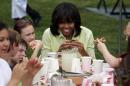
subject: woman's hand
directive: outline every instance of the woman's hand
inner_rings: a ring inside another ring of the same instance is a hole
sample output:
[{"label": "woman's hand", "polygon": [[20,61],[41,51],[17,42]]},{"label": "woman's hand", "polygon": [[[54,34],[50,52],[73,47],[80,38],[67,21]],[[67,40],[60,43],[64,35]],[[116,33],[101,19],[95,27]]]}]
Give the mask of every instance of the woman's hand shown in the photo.
[{"label": "woman's hand", "polygon": [[76,40],[72,40],[68,41],[64,41],[66,42],[64,43],[60,46],[59,51],[67,49],[78,48],[79,53],[83,56],[88,56],[88,55],[84,48],[84,45],[80,42]]},{"label": "woman's hand", "polygon": [[66,41],[62,44],[61,44],[58,51],[60,52],[60,51],[68,49],[72,49],[70,42],[71,41]]}]

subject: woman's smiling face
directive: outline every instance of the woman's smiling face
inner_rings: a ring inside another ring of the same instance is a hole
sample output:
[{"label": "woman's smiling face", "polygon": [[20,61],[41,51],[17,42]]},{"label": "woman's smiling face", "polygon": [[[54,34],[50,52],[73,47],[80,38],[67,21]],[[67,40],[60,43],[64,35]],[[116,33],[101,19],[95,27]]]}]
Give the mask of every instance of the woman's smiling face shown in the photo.
[{"label": "woman's smiling face", "polygon": [[72,37],[73,36],[75,27],[74,28],[74,23],[73,22],[71,23],[60,23],[59,25],[59,29],[64,36],[67,37]]},{"label": "woman's smiling face", "polygon": [[6,54],[7,54],[7,53],[9,49],[10,42],[9,41],[9,34],[7,29],[2,29],[0,32],[0,56],[2,56]]}]

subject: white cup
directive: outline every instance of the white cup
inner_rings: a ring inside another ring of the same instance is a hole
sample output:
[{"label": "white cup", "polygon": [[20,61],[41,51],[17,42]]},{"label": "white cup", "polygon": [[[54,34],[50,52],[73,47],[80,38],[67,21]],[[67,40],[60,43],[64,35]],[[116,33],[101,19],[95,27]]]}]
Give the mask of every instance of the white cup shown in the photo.
[{"label": "white cup", "polygon": [[71,72],[80,73],[82,73],[81,67],[80,60],[79,58],[73,58],[72,63]]},{"label": "white cup", "polygon": [[102,72],[103,70],[103,60],[95,59],[93,61],[93,72],[94,74],[98,74]]},{"label": "white cup", "polygon": [[83,72],[90,72],[91,70],[91,63],[92,57],[91,57],[83,56],[85,57],[81,57],[82,61],[82,68]]},{"label": "white cup", "polygon": [[107,71],[108,68],[111,68],[109,64],[107,63],[103,63],[103,70],[104,72]]},{"label": "white cup", "polygon": [[46,63],[47,61],[48,68],[48,72],[56,72],[59,68],[59,66],[58,59],[52,58],[45,58]]}]

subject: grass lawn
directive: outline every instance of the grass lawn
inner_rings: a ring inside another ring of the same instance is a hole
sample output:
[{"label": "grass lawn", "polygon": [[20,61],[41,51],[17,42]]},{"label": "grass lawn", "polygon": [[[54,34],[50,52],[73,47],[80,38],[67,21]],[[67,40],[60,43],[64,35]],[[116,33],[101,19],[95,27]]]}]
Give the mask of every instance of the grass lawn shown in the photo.
[{"label": "grass lawn", "polygon": [[[118,50],[119,46],[118,48],[119,41],[118,41],[120,25],[120,21],[116,19],[111,18],[98,14],[96,14],[92,12],[87,11],[85,8],[88,7],[96,7],[98,2],[98,0],[28,0],[31,7],[36,9],[36,10],[40,12],[40,13],[43,18],[38,27],[36,27],[36,35],[38,39],[41,39],[42,37],[42,35],[45,29],[49,27],[51,19],[51,15],[53,10],[57,4],[65,1],[67,2],[71,2],[77,5],[78,8],[80,12],[82,21],[82,25],[87,27],[91,29],[93,31],[94,37],[94,38],[104,36],[106,38],[108,47],[111,53],[115,55],[119,55]],[[11,20],[11,0],[2,0],[2,3],[0,5],[0,20],[1,20],[5,22],[12,27],[13,25],[13,20]],[[121,37],[121,50],[123,53],[126,49],[126,43],[128,42],[124,42],[125,38],[122,34]],[[116,0],[106,0],[109,7],[113,6]],[[101,54],[96,50],[96,57],[98,58],[102,58]],[[130,1],[128,0],[124,0],[126,5],[129,6],[130,6]],[[128,20],[128,19],[124,20],[123,21],[123,27],[124,27]]]}]

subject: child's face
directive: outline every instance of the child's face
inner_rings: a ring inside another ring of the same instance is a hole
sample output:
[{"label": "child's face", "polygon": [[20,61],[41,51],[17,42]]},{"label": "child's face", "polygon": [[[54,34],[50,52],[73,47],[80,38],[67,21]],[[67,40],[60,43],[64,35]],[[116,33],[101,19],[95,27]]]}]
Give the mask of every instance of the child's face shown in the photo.
[{"label": "child's face", "polygon": [[124,35],[126,36],[126,40],[128,40],[128,38],[130,35],[130,22],[129,22],[124,30]]},{"label": "child's face", "polygon": [[128,23],[128,24],[124,30],[124,34],[126,37],[130,36],[130,23]]},{"label": "child's face", "polygon": [[26,50],[26,46],[25,46],[21,44],[19,44],[18,49],[14,57],[12,58],[13,62],[17,63],[21,62],[19,61],[21,60],[26,56],[25,52]]},{"label": "child's face", "polygon": [[21,32],[21,36],[28,44],[32,41],[35,40],[35,33],[34,29],[32,25],[28,25],[28,26],[22,29]]},{"label": "child's face", "polygon": [[7,53],[9,49],[10,42],[9,39],[9,34],[7,30],[5,29],[4,29],[0,31],[0,56],[7,54]]}]

